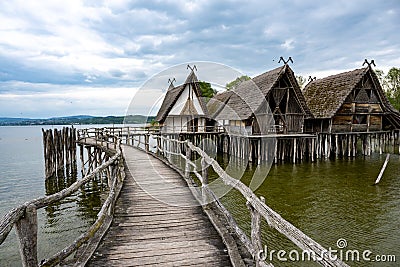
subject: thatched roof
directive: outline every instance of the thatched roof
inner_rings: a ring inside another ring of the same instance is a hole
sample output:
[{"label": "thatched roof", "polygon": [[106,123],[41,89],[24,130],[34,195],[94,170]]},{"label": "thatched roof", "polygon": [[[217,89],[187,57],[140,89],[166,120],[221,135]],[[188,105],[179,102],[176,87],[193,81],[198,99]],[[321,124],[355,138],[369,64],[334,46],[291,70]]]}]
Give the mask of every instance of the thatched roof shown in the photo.
[{"label": "thatched roof", "polygon": [[[286,63],[285,65],[264,73],[249,80],[243,82],[228,95],[228,94],[220,96],[216,94],[217,100],[219,96],[222,99],[230,98],[225,102],[227,107],[220,109],[211,109],[219,111],[215,113],[210,111],[213,117],[217,119],[237,119],[238,117],[242,120],[247,119],[255,113],[260,111],[260,107],[263,107],[266,101],[265,98],[271,89],[275,87],[282,76],[286,74],[294,89],[297,98],[306,117],[312,117],[311,113],[305,103],[304,97],[296,80],[293,72],[289,66]],[[208,107],[215,102],[210,101]]]},{"label": "thatched roof", "polygon": [[[206,106],[201,96],[201,91],[199,87],[199,83],[196,75],[193,70],[192,70],[186,79],[184,84],[176,87],[172,87],[170,86],[166,94],[162,104],[158,112],[155,120],[161,123],[165,120],[171,110],[176,102],[179,98],[179,97],[185,89],[186,85],[191,84],[194,91],[199,100],[201,106],[206,115],[207,113]],[[185,113],[181,115],[191,115],[191,114],[185,114],[191,111],[195,110],[193,103],[186,103],[183,112]],[[192,114],[193,115],[197,114]]]},{"label": "thatched roof", "polygon": [[184,85],[180,85],[180,86],[175,87],[168,89],[168,90],[165,96],[162,104],[159,110],[155,119],[156,121],[160,122],[164,121],[167,115],[183,91],[185,87]]},{"label": "thatched roof", "polygon": [[207,109],[209,114],[211,114],[215,117],[223,108],[230,98],[233,93],[232,91],[224,91],[224,92],[216,94],[215,96],[211,98],[207,104]]},{"label": "thatched roof", "polygon": [[392,123],[400,125],[400,113],[394,109],[386,97],[375,73],[370,67],[367,67],[330,76],[310,82],[304,89],[304,95],[308,106],[315,118],[329,118],[333,117],[342,105],[348,96],[356,87],[361,81],[365,75],[369,74],[377,91],[381,104],[382,102],[383,111],[390,114],[388,119],[392,121]]},{"label": "thatched roof", "polygon": [[303,91],[308,106],[315,118],[331,118],[337,111],[340,108],[347,97],[361,80],[369,69],[367,68],[363,68],[330,76],[322,79],[318,79],[308,83]]}]

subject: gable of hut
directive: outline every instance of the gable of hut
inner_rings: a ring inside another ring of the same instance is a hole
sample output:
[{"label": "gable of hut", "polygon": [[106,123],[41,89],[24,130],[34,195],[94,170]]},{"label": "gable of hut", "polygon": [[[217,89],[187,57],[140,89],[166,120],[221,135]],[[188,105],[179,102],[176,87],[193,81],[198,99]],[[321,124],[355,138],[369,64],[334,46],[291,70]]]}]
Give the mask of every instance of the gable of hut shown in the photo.
[{"label": "gable of hut", "polygon": [[304,90],[304,94],[307,104],[314,116],[313,120],[306,124],[310,127],[309,131],[318,132],[354,132],[375,131],[388,130],[400,127],[400,114],[391,106],[382,89],[378,79],[372,68],[368,67],[330,76],[323,79],[313,81],[308,84]]}]

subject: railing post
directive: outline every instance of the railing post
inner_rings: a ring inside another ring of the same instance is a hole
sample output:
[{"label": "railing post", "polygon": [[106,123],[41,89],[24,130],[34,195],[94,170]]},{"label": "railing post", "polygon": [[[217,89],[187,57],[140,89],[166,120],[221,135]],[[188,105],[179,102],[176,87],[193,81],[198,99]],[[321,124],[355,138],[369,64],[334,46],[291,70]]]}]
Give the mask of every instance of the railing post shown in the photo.
[{"label": "railing post", "polygon": [[149,152],[149,134],[145,134],[145,148],[146,152]]},{"label": "railing post", "polygon": [[208,184],[208,167],[206,161],[204,157],[201,158],[202,175],[203,181],[202,180],[203,186],[204,186]]},{"label": "railing post", "polygon": [[190,172],[190,165],[189,163],[191,159],[191,149],[187,144],[186,151],[185,168],[185,177],[188,178],[189,178]]},{"label": "railing post", "polygon": [[201,190],[202,194],[202,205],[206,205],[208,203],[207,194],[208,178],[208,166],[206,161],[204,157],[201,158],[202,177],[202,186]]},{"label": "railing post", "polygon": [[[254,251],[255,255],[252,256],[255,258],[256,264],[257,267],[260,266],[259,252],[264,248],[262,248],[261,233],[261,216],[260,214],[253,206],[248,200],[246,204],[250,211],[251,217],[251,241]],[[263,197],[260,197],[261,202],[265,202],[265,199]]]},{"label": "railing post", "polygon": [[130,128],[128,125],[127,130],[127,137],[126,141],[127,145],[130,145]]},{"label": "railing post", "polygon": [[160,156],[161,154],[161,135],[159,135],[157,139],[157,151]]},{"label": "railing post", "polygon": [[37,228],[38,230],[37,221],[37,211],[35,206],[32,204],[27,206],[25,210],[25,216],[15,223],[16,230],[17,236],[19,240],[21,260],[24,267],[29,267],[38,266],[37,255]]}]

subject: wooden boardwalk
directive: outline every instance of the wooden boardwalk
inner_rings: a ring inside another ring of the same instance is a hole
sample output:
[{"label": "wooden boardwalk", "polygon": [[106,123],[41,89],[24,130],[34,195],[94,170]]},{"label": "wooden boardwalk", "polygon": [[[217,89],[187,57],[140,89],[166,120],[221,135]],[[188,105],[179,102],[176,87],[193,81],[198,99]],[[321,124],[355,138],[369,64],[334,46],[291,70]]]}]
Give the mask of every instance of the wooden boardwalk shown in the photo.
[{"label": "wooden boardwalk", "polygon": [[123,146],[123,154],[127,165],[125,182],[115,208],[114,220],[108,232],[100,244],[93,257],[89,262],[87,266],[149,266],[153,265],[162,266],[231,266],[230,259],[221,238],[195,199],[186,183],[179,174],[157,159],[144,152],[128,146]]}]

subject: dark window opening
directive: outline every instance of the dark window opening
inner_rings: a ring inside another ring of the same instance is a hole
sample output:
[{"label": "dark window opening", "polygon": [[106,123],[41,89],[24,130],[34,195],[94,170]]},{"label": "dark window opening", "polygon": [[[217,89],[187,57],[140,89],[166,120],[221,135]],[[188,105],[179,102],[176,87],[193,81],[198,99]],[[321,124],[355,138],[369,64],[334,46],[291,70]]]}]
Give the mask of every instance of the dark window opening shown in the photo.
[{"label": "dark window opening", "polygon": [[353,124],[367,124],[367,115],[356,115],[354,116],[353,117]]}]

